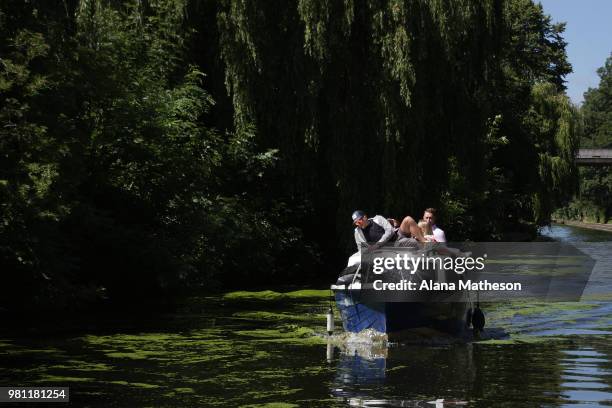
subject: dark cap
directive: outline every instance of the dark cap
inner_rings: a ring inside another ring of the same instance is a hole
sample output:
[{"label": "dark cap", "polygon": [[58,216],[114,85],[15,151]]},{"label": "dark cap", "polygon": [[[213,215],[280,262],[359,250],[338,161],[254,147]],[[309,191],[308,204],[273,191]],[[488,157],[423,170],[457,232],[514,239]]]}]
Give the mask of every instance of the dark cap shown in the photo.
[{"label": "dark cap", "polygon": [[352,219],[353,223],[359,219],[366,215],[365,212],[364,212],[360,210],[357,210],[352,213]]}]

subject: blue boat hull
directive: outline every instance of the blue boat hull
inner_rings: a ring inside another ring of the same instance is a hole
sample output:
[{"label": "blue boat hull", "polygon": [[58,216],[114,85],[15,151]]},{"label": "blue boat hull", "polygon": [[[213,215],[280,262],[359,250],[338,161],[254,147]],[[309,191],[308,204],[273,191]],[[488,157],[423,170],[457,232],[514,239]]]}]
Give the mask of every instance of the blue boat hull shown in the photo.
[{"label": "blue boat hull", "polygon": [[335,294],[336,305],[341,314],[344,330],[348,332],[357,333],[367,329],[373,329],[381,333],[392,334],[415,328],[428,327],[451,334],[460,334],[467,329],[467,303],[457,303],[389,302],[361,302],[352,295],[352,291],[338,290]]}]

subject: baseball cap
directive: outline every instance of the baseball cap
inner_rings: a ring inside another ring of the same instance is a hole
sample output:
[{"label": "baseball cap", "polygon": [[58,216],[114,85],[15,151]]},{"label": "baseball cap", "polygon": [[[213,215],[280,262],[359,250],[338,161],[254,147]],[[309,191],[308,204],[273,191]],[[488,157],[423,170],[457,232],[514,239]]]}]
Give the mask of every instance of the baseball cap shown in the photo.
[{"label": "baseball cap", "polygon": [[352,213],[352,219],[353,223],[359,219],[366,215],[365,212],[364,212],[360,210],[357,210]]}]

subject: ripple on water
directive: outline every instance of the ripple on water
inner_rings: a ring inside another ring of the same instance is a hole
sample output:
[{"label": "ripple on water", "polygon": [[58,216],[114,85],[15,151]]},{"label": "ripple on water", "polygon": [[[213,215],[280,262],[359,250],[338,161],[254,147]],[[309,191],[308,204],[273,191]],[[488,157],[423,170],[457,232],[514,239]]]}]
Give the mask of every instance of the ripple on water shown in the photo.
[{"label": "ripple on water", "polygon": [[570,355],[581,356],[590,356],[595,357],[599,356],[603,356],[605,355],[593,349],[581,349],[579,350],[562,350],[562,353]]},{"label": "ripple on water", "polygon": [[560,365],[563,369],[562,382],[560,386],[562,399],[569,403],[563,405],[568,407],[587,406],[601,406],[601,403],[612,402],[612,387],[610,383],[611,374],[607,367],[610,365],[610,360],[606,354],[592,348],[563,350],[565,357],[560,360]]}]

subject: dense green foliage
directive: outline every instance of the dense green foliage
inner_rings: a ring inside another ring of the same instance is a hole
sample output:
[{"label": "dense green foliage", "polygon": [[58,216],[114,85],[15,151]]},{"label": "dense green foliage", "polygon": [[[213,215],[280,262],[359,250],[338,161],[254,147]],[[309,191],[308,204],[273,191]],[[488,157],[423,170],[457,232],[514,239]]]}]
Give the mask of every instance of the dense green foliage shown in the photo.
[{"label": "dense green foliage", "polygon": [[[348,2],[300,1],[296,9],[271,2],[257,5],[228,0],[219,7],[220,53],[227,67],[224,73],[238,125],[253,122],[263,146],[279,149],[279,186],[275,189],[299,201],[310,200],[321,223],[337,228],[326,235],[325,248],[353,247],[347,215],[355,208],[397,217],[409,214],[418,217],[426,206],[442,207],[443,222],[454,239],[505,239],[507,231],[530,230],[529,223],[546,223],[552,209],[562,197],[559,190],[571,195],[576,180],[572,159],[577,145],[576,113],[563,93],[563,76],[570,72],[561,35],[565,26],[551,23],[540,7],[527,0],[505,1],[461,1],[450,4],[438,1]],[[319,225],[305,224],[308,237],[319,233]]]},{"label": "dense green foliage", "polygon": [[591,88],[584,94],[584,103],[582,107],[585,123],[585,131],[583,139],[581,141],[581,146],[587,148],[612,148],[612,53],[606,60],[604,65],[597,71],[600,78],[600,82],[598,88]]},{"label": "dense green foliage", "polygon": [[[573,160],[578,133],[577,113],[564,94],[563,77],[571,70],[566,58],[562,24],[554,24],[532,0],[393,1],[389,2],[301,0],[294,3],[278,2],[159,0],[151,1],[0,1],[0,143],[2,147],[0,248],[1,266],[10,279],[1,291],[5,304],[89,301],[105,297],[130,299],[135,290],[154,295],[184,288],[255,285],[307,277],[336,269],[354,245],[348,215],[355,208],[396,217],[408,214],[418,217],[427,205],[442,208],[442,223],[452,239],[506,239],[532,230],[536,224],[548,221],[551,210],[571,194],[576,181]],[[329,269],[315,267],[321,258]]]},{"label": "dense green foliage", "polygon": [[[571,202],[556,213],[556,217],[594,222],[607,223],[612,217],[612,174],[608,165],[601,167],[586,167],[580,169],[580,186],[579,193]],[[581,112],[584,118],[584,133],[580,142],[582,148],[612,148],[612,54],[605,62],[604,66],[598,69],[600,80],[598,88],[590,88],[584,95],[584,102],[581,108]]]},{"label": "dense green foliage", "polygon": [[[205,287],[238,278],[249,278],[250,274],[269,276],[288,269],[273,255],[291,252],[300,236],[298,229],[286,227],[291,211],[279,202],[274,209],[278,217],[238,227],[242,221],[266,216],[258,199],[234,193],[231,184],[257,182],[274,160],[273,152],[256,152],[249,128],[223,135],[202,121],[214,101],[201,85],[204,76],[195,66],[185,65],[184,44],[190,35],[182,28],[183,10],[180,3],[160,2],[140,9],[137,2],[118,8],[98,1],[81,1],[72,13],[66,13],[62,5],[48,2],[4,2],[2,6],[2,83],[1,137],[3,157],[1,178],[2,210],[1,239],[2,269],[9,276],[1,295],[11,303],[19,301],[66,302],[104,297],[131,299],[136,290],[151,294],[180,286]],[[221,272],[234,271],[231,277],[223,277]]]}]

